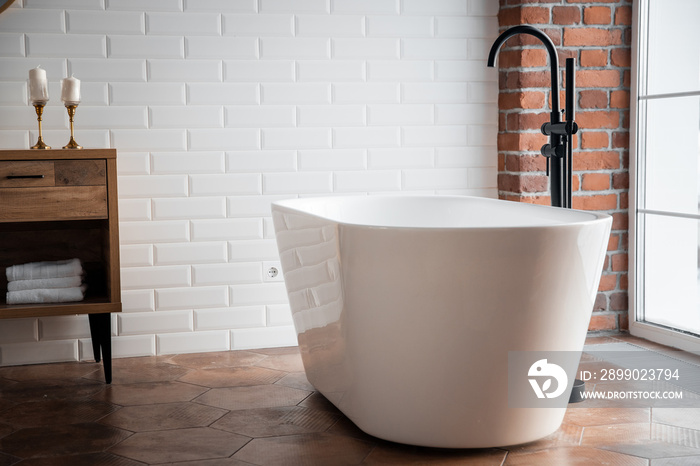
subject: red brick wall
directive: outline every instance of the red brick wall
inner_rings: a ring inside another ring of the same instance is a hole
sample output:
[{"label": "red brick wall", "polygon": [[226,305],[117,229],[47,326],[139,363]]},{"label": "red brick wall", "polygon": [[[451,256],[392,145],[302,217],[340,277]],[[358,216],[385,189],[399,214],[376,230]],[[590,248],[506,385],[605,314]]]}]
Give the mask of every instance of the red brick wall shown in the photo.
[{"label": "red brick wall", "polygon": [[[602,277],[589,330],[623,330],[628,328],[628,310],[627,289],[629,161],[628,145],[629,131],[630,85],[631,1],[577,0],[542,1],[528,0],[500,0],[499,23],[501,32],[511,26],[527,24],[540,28],[551,37],[559,52],[562,87],[564,83],[563,66],[567,57],[575,57],[577,67],[576,82],[578,93],[576,117],[580,130],[574,140],[575,152],[573,158],[573,207],[577,209],[603,211],[613,216],[613,226]],[[540,127],[548,118],[551,88],[547,54],[540,41],[530,36],[519,35],[504,43],[498,58],[499,74],[499,132],[498,136],[499,168],[498,181],[499,195],[502,199],[541,204],[550,204],[548,179],[545,174],[545,158],[538,153],[548,138],[540,133]],[[563,88],[560,99],[564,104]]]}]

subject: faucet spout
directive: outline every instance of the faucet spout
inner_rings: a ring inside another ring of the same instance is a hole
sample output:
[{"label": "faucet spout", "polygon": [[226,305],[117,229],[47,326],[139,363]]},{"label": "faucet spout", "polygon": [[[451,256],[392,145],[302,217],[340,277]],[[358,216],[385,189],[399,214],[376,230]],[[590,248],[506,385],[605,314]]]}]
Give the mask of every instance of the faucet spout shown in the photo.
[{"label": "faucet spout", "polygon": [[494,67],[496,55],[504,42],[511,37],[518,34],[527,34],[538,38],[544,45],[547,50],[549,57],[551,72],[551,85],[552,113],[557,113],[558,120],[560,118],[559,87],[559,61],[557,52],[554,44],[550,38],[542,31],[534,27],[527,25],[519,25],[511,28],[502,33],[495,41],[490,50],[487,62],[487,67]]},{"label": "faucet spout", "polygon": [[562,113],[560,107],[559,82],[559,63],[557,51],[551,39],[540,30],[528,25],[519,25],[506,30],[494,42],[490,50],[487,62],[488,67],[494,67],[496,56],[500,48],[507,39],[518,34],[527,34],[538,38],[544,45],[548,52],[551,71],[551,96],[552,106],[550,114],[550,122],[543,124],[541,128],[542,133],[550,137],[550,142],[541,147],[541,154],[547,158],[547,173],[550,177],[550,184],[551,202],[553,206],[568,208],[572,208],[572,173],[573,135],[578,131],[578,127],[574,121],[575,107],[575,64],[573,58],[566,58],[566,122],[562,122]]}]

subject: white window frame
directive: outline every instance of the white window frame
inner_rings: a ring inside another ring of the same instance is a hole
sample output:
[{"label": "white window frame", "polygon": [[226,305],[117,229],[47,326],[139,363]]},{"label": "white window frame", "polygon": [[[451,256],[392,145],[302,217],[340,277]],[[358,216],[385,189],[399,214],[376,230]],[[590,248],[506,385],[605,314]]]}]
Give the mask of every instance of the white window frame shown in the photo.
[{"label": "white window frame", "polygon": [[[646,74],[639,71],[646,70],[646,52],[648,17],[647,0],[633,1],[632,40],[630,126],[630,195],[629,218],[629,265],[628,270],[629,286],[628,293],[630,334],[669,346],[692,352],[700,352],[700,337],[663,326],[637,320],[643,307],[642,290],[638,285],[637,280],[641,275],[643,268],[643,257],[638,260],[637,248],[644,245],[640,237],[643,233],[637,229],[639,199],[643,196],[643,186],[637,181],[644,178],[643,165],[637,163],[637,155],[646,152],[645,138],[640,140],[640,135],[646,128],[646,113],[640,109],[639,88],[646,88]],[[679,92],[678,97],[685,94]],[[697,95],[695,92],[688,95]]]}]

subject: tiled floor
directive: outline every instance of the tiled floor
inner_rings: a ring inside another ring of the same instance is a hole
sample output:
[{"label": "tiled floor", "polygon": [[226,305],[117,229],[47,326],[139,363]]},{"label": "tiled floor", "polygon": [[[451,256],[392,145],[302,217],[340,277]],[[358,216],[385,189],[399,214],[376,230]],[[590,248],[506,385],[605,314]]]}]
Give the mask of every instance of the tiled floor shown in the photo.
[{"label": "tiled floor", "polygon": [[[256,465],[311,466],[356,465],[599,465],[700,465],[700,409],[616,408],[569,408],[561,429],[547,438],[530,444],[481,450],[446,450],[412,447],[379,440],[361,432],[307,383],[297,348],[270,349],[114,360],[114,379],[111,386],[103,385],[101,365],[92,363],[70,363],[0,368],[0,466],[90,465],[131,466],[147,464],[169,464],[215,466]],[[655,345],[625,335],[589,338],[589,344],[623,341],[652,349]]]}]

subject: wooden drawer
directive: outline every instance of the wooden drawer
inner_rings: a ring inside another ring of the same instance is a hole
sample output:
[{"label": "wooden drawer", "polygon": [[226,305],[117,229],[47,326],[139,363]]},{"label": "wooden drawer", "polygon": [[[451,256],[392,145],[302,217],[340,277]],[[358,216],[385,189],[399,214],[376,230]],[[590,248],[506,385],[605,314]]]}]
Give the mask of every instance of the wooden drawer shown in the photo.
[{"label": "wooden drawer", "polygon": [[57,160],[55,161],[0,161],[0,188],[11,187],[77,186],[106,186],[106,164],[104,160]]},{"label": "wooden drawer", "polygon": [[34,221],[107,218],[108,214],[106,176],[106,160],[56,160],[54,161],[0,161],[0,222],[15,221]]}]

